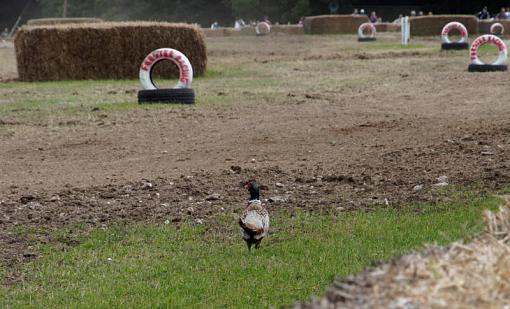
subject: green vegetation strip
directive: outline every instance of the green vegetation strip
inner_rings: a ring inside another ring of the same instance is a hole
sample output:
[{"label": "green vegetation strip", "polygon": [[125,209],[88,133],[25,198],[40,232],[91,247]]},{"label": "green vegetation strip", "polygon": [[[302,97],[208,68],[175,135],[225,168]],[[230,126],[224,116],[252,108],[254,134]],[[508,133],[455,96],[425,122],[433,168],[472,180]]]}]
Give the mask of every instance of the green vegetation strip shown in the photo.
[{"label": "green vegetation strip", "polygon": [[44,308],[57,307],[92,308],[132,307],[213,308],[260,308],[292,304],[323,293],[337,275],[343,276],[359,271],[376,261],[403,254],[433,242],[445,244],[457,239],[467,239],[482,230],[481,212],[485,208],[495,208],[497,198],[472,199],[469,203],[455,203],[411,206],[404,209],[383,209],[369,212],[363,211],[325,215],[300,213],[292,216],[285,212],[273,214],[273,232],[258,251],[248,252],[239,237],[234,215],[223,215],[210,220],[204,225],[185,224],[178,229],[171,225],[143,225],[110,227],[104,230],[97,230],[86,236],[78,246],[62,251],[55,245],[41,246],[42,258],[21,267],[25,281],[12,286],[0,286],[0,308],[33,306]]}]

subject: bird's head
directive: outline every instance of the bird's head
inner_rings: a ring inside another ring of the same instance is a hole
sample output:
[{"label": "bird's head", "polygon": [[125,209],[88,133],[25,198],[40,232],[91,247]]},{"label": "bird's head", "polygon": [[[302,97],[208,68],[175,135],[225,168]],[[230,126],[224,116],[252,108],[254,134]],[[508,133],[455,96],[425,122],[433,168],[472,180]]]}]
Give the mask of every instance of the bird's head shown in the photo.
[{"label": "bird's head", "polygon": [[260,198],[260,188],[256,180],[252,179],[242,183],[243,187],[249,191],[250,195],[250,200],[259,200]]}]

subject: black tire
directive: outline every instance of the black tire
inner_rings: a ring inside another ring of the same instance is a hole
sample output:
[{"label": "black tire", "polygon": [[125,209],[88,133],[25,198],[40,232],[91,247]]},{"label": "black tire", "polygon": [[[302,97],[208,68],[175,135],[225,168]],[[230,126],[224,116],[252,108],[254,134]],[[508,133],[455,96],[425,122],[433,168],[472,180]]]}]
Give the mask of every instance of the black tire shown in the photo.
[{"label": "black tire", "polygon": [[442,49],[445,50],[460,50],[469,49],[469,43],[466,42],[462,43],[452,42],[454,43],[443,43],[442,45]]},{"label": "black tire", "polygon": [[359,37],[358,40],[358,42],[371,42],[376,41],[376,38],[374,37],[367,37],[363,38]]},{"label": "black tire", "polygon": [[470,64],[468,68],[468,71],[471,72],[491,72],[506,71],[508,70],[508,66],[506,65],[496,65],[486,64],[484,65]]},{"label": "black tire", "polygon": [[140,104],[145,103],[172,103],[191,104],[195,104],[195,94],[193,89],[185,88],[177,88],[173,89],[164,89],[146,90],[142,90],[138,92],[138,101]]}]

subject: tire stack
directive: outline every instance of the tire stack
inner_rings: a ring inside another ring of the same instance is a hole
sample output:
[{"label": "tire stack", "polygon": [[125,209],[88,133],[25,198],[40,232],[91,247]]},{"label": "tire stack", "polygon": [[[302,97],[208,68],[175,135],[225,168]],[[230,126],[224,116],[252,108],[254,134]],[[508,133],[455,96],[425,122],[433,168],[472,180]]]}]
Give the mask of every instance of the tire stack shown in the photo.
[{"label": "tire stack", "polygon": [[[376,29],[374,25],[370,22],[368,22],[360,25],[358,29],[358,42],[371,42],[376,41],[376,36],[375,38],[376,33]],[[367,28],[370,32],[368,36],[365,35],[364,32]]]},{"label": "tire stack", "polygon": [[[466,27],[462,23],[458,22],[451,22],[444,26],[441,34],[443,43],[442,44],[442,50],[458,50],[469,49],[468,36],[468,32]],[[460,40],[457,42],[452,42],[449,38],[449,32],[454,29],[459,31],[461,36]]]},{"label": "tire stack", "polygon": [[[484,35],[479,37],[473,42],[470,53],[472,62],[469,66],[468,69],[469,72],[486,72],[507,71],[508,67],[506,63],[508,54],[507,53],[507,47],[503,40],[497,36],[493,35]],[[498,58],[494,63],[490,64],[486,64],[482,62],[479,58],[478,54],[478,50],[481,46],[486,44],[493,44],[497,46],[499,50],[499,54]]]},{"label": "tire stack", "polygon": [[[144,60],[141,65],[139,75],[141,84],[143,89],[138,92],[138,101],[140,104],[147,103],[170,103],[191,104],[195,104],[195,94],[191,86],[193,78],[193,70],[190,62],[186,56],[177,50],[169,48],[161,48],[150,53]],[[169,60],[176,64],[179,69],[179,80],[177,84],[174,88],[164,89],[158,89],[155,85],[152,78],[153,67],[159,62],[164,60]]]}]

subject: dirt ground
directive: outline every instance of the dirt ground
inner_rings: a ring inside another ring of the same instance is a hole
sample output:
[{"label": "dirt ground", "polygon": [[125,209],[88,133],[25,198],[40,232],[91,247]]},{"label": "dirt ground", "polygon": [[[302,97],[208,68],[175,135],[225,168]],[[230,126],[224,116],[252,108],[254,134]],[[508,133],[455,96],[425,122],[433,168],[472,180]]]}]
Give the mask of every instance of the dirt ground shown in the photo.
[{"label": "dirt ground", "polygon": [[[491,191],[507,185],[510,166],[510,127],[508,97],[508,73],[471,74],[467,72],[467,52],[441,52],[437,40],[416,40],[417,48],[404,49],[398,48],[398,38],[387,35],[378,45],[368,46],[357,43],[354,36],[297,36],[210,38],[208,42],[210,70],[219,74],[196,80],[197,94],[206,98],[195,107],[131,109],[118,111],[100,111],[101,116],[75,115],[72,121],[56,123],[17,117],[14,108],[0,117],[0,248],[0,264],[9,265],[36,257],[32,246],[38,242],[52,241],[50,229],[83,224],[95,227],[119,222],[178,223],[187,219],[207,221],[214,213],[238,211],[247,196],[239,186],[240,181],[255,178],[270,188],[261,194],[268,200],[270,212],[280,208],[319,211],[341,211],[365,207],[396,207],[412,201],[433,201],[442,198],[438,177],[447,176],[449,185],[474,185],[482,191]],[[15,106],[23,95],[37,99],[42,89],[10,80],[16,75],[13,48],[0,48],[0,61],[5,64],[1,72],[0,103]],[[17,231],[29,228],[39,229],[38,238],[27,238]],[[126,90],[123,99],[136,101],[135,94]],[[257,77],[244,82],[244,73]],[[222,78],[222,74],[232,74],[233,78]],[[227,104],[206,104],[209,100]],[[75,241],[71,230],[68,242]],[[96,98],[100,103],[103,94],[99,93]]]}]

